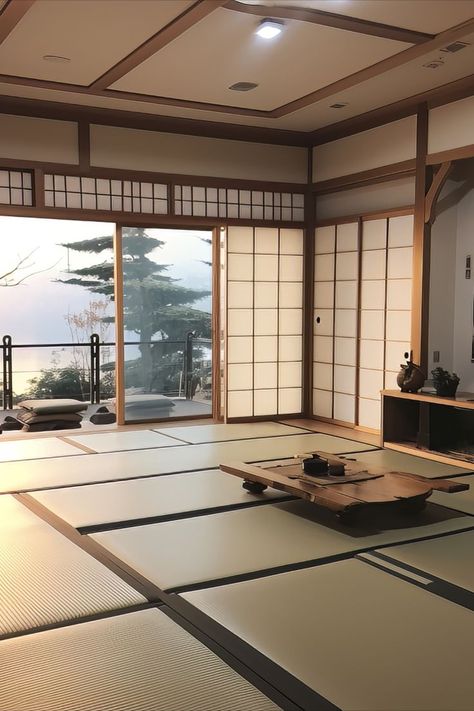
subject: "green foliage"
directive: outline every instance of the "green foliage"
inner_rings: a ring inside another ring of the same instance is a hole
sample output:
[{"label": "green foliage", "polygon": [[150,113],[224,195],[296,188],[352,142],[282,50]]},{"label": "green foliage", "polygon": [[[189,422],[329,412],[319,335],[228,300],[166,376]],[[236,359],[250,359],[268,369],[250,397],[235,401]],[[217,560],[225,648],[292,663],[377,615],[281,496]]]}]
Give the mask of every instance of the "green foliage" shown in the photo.
[{"label": "green foliage", "polygon": [[[163,246],[164,241],[148,236],[144,228],[127,228],[123,233],[124,322],[126,330],[135,332],[145,342],[159,334],[163,338],[183,338],[188,330],[196,330],[196,335],[203,337],[210,337],[211,319],[210,314],[191,309],[191,305],[196,301],[208,296],[210,292],[184,287],[165,273],[169,265],[159,264],[146,256],[152,251]],[[91,266],[78,269],[74,271],[75,276],[60,281],[67,284],[84,287],[96,294],[103,294],[113,299],[114,290],[113,241],[112,237],[98,237],[93,239],[63,244],[68,248],[76,251],[96,254],[111,251],[110,258]]]},{"label": "green foliage", "polygon": [[[83,401],[88,401],[90,394],[90,383],[88,370],[83,371],[72,365],[64,367],[54,367],[42,370],[39,376],[29,381],[29,386],[25,396],[37,399],[56,398],[71,398]],[[101,398],[113,397],[115,391],[114,372],[107,372],[101,378]]]},{"label": "green foliage", "polygon": [[[149,256],[151,252],[164,246],[164,242],[148,235],[144,228],[126,228],[122,233],[124,300],[124,325],[126,330],[133,332],[140,338],[140,358],[126,363],[126,386],[135,386],[160,392],[175,390],[177,374],[181,373],[184,354],[182,346],[175,344],[150,344],[153,339],[185,340],[187,332],[194,331],[197,337],[211,338],[211,315],[192,307],[194,303],[207,296],[210,292],[183,286],[166,274],[169,265],[157,263]],[[113,300],[114,289],[113,237],[104,236],[62,245],[75,251],[102,255],[102,260],[94,265],[76,269],[69,278],[62,280],[66,284],[83,287],[95,294],[101,294]],[[113,322],[114,317],[103,317],[104,323]],[[109,367],[102,365],[102,371]]]}]

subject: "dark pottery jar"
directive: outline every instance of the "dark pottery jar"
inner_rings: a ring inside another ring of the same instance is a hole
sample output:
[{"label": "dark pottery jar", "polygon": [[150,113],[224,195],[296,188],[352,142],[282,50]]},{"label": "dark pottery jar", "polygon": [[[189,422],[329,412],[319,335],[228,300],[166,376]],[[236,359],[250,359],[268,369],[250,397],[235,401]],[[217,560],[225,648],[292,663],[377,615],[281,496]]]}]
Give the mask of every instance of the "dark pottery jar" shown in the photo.
[{"label": "dark pottery jar", "polygon": [[397,383],[402,392],[408,392],[415,393],[424,385],[425,379],[425,375],[418,365],[411,361],[407,361],[406,365],[401,364],[401,369],[397,377]]}]

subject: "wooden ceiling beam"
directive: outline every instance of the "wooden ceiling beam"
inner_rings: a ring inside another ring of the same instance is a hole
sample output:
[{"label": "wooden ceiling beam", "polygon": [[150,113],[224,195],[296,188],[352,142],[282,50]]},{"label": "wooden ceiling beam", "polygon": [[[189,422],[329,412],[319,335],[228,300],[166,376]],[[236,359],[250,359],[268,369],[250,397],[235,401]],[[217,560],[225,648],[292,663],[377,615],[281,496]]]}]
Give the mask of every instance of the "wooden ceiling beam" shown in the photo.
[{"label": "wooden ceiling beam", "polygon": [[279,107],[271,112],[271,117],[278,118],[285,116],[341,92],[408,63],[423,56],[430,52],[437,50],[469,34],[474,32],[474,18],[471,19],[445,31],[433,38],[423,43],[410,47],[387,58],[306,95]]},{"label": "wooden ceiling beam", "polygon": [[182,34],[191,27],[223,5],[227,0],[198,0],[194,4],[156,33],[91,84],[90,88],[98,90],[105,89],[124,76]]},{"label": "wooden ceiling beam", "polygon": [[188,135],[281,145],[305,147],[309,145],[309,134],[297,131],[200,120],[150,114],[61,102],[56,102],[10,96],[0,96],[0,113],[12,115],[20,115],[76,122],[85,121],[93,124]]},{"label": "wooden ceiling beam", "polygon": [[359,33],[412,44],[419,44],[433,39],[433,35],[425,33],[343,15],[309,8],[285,7],[258,5],[247,5],[234,0],[228,0],[224,7],[230,10],[275,19],[292,19]]},{"label": "wooden ceiling beam", "polygon": [[316,130],[308,134],[313,146],[320,145],[397,120],[416,114],[420,104],[425,103],[431,108],[471,96],[474,92],[474,74],[467,76],[452,82],[393,103]]},{"label": "wooden ceiling beam", "polygon": [[6,4],[0,12],[0,44],[4,41],[28,11],[36,0],[8,0]]}]

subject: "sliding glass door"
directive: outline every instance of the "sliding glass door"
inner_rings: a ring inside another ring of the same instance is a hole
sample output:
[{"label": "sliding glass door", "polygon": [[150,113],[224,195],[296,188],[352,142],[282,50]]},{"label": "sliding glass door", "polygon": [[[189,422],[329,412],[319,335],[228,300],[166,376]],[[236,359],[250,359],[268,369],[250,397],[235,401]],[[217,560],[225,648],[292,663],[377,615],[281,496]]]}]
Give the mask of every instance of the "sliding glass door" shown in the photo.
[{"label": "sliding glass door", "polygon": [[121,230],[123,301],[121,305],[123,325],[123,394],[125,422],[190,417],[212,416],[212,244],[213,236],[211,231],[146,228],[124,226]]}]

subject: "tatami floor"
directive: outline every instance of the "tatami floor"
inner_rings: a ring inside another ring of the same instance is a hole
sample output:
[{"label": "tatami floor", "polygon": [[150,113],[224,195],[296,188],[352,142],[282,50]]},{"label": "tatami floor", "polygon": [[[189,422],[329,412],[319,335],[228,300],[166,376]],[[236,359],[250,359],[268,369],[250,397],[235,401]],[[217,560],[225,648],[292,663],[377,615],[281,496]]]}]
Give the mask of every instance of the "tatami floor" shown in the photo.
[{"label": "tatami floor", "polygon": [[[465,469],[378,448],[375,437],[302,419],[282,423],[167,425],[29,438],[1,438],[0,450],[0,711],[265,711],[276,708],[315,711],[473,711],[474,615],[474,476]],[[333,513],[271,489],[258,496],[243,490],[241,480],[219,471],[219,464],[232,461],[259,462],[318,449],[366,462],[436,478],[454,477],[472,485],[469,491],[452,494],[435,493],[422,514],[366,516],[350,526],[340,523]]]}]

